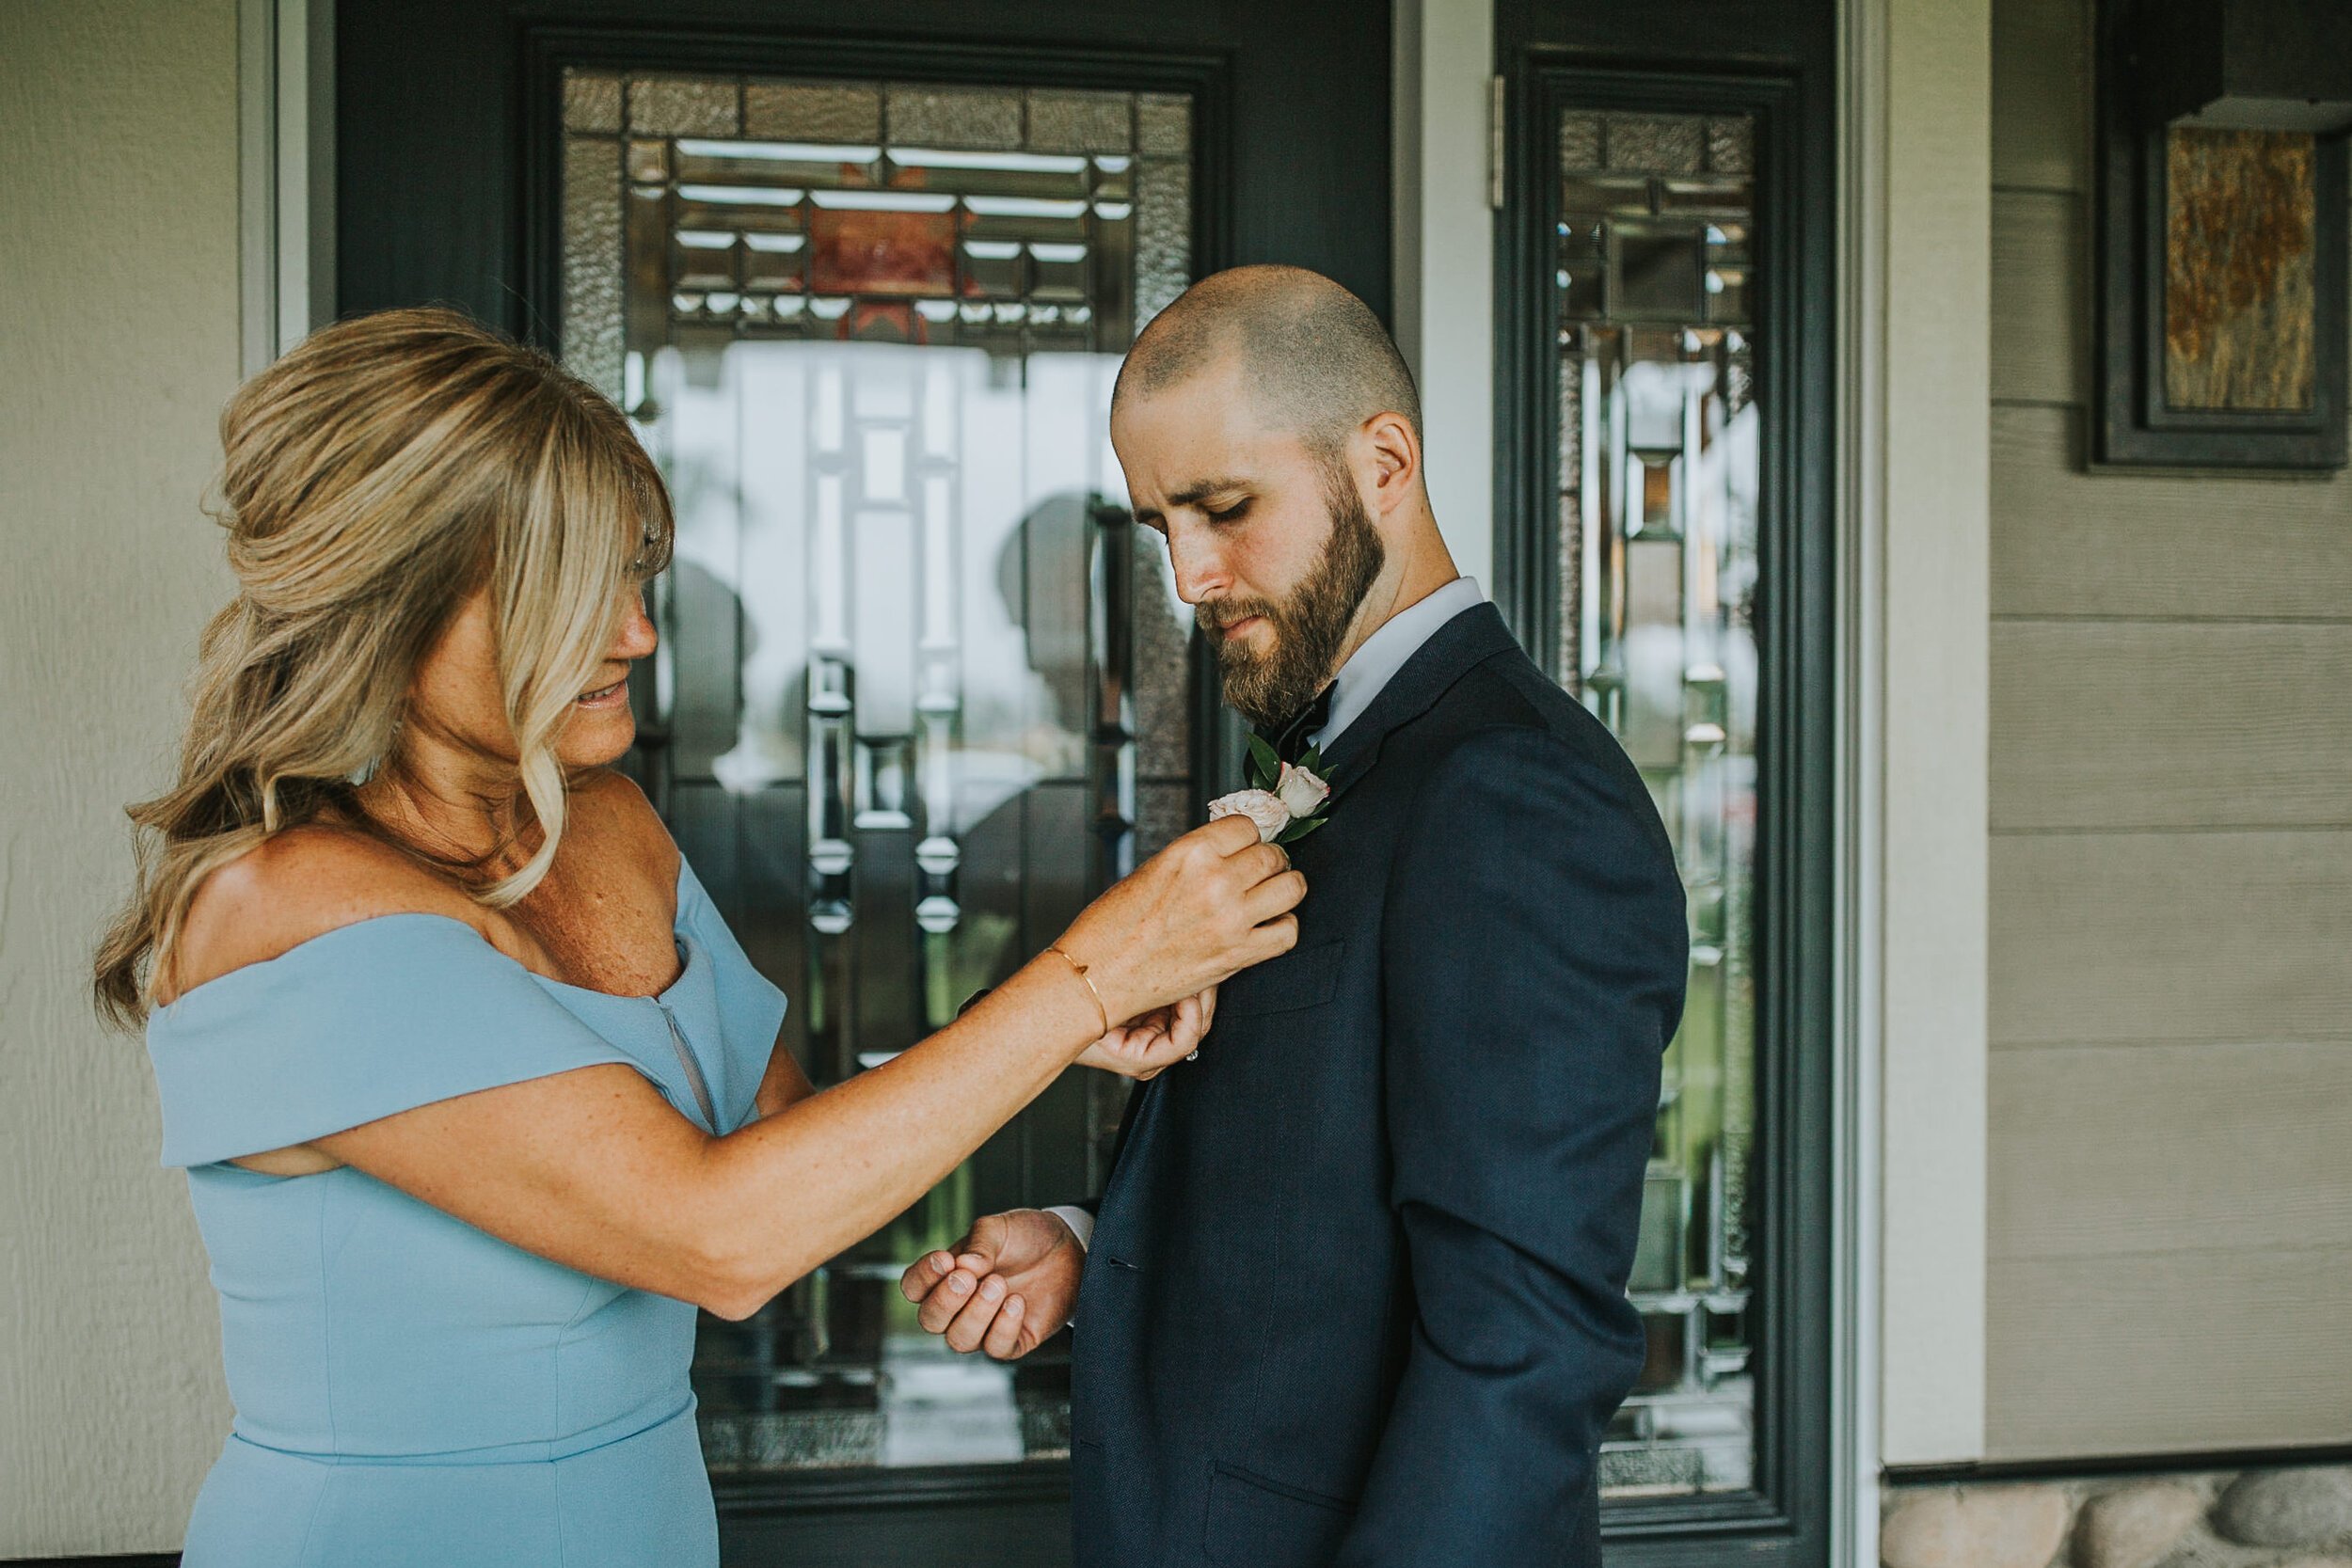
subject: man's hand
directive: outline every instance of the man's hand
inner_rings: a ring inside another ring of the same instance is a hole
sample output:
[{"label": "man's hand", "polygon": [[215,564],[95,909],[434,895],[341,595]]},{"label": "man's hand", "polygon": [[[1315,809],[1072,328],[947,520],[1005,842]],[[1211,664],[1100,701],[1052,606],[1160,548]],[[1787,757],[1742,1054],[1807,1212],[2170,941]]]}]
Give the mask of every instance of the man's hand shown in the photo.
[{"label": "man's hand", "polygon": [[981,1217],[953,1252],[933,1252],[908,1267],[900,1288],[908,1300],[921,1304],[917,1321],[927,1332],[945,1334],[947,1346],[962,1354],[983,1349],[992,1359],[1011,1360],[1026,1354],[1066,1324],[1074,1307],[1084,1263],[1084,1250],[1064,1220],[1041,1210],[1024,1209]]}]

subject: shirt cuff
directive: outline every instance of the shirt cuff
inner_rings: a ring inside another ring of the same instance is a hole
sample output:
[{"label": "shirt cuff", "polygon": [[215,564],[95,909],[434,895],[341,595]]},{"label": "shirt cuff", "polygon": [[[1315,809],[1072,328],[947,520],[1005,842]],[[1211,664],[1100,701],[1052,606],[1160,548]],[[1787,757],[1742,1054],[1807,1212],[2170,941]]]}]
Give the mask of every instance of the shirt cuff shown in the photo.
[{"label": "shirt cuff", "polygon": [[1070,1227],[1082,1250],[1089,1248],[1095,1216],[1084,1209],[1072,1206],[1055,1206],[1046,1209],[1045,1212],[1057,1216]]}]

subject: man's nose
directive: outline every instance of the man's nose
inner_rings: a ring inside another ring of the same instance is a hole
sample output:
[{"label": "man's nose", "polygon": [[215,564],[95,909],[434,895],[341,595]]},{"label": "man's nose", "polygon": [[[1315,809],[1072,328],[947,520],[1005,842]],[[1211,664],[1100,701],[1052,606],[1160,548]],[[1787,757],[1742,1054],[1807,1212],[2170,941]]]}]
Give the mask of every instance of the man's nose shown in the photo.
[{"label": "man's nose", "polygon": [[1178,595],[1186,605],[1198,605],[1230,586],[1230,578],[1214,540],[1206,535],[1206,531],[1177,526],[1169,530],[1168,546]]}]

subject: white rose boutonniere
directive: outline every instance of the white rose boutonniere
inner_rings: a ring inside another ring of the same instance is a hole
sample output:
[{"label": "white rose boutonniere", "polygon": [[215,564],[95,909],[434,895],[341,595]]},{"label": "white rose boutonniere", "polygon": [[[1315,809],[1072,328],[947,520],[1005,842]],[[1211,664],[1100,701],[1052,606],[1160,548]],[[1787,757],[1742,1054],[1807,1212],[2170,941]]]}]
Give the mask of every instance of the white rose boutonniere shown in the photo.
[{"label": "white rose boutonniere", "polygon": [[1308,767],[1282,763],[1274,791],[1295,821],[1313,817],[1328,800],[1331,786]]},{"label": "white rose boutonniere", "polygon": [[1282,763],[1269,743],[1252,736],[1248,771],[1251,788],[1227,796],[1211,805],[1211,819],[1226,815],[1248,815],[1259,826],[1262,841],[1288,845],[1317,830],[1327,820],[1332,786],[1320,775],[1320,751],[1311,748],[1295,763]]},{"label": "white rose boutonniere", "polygon": [[1248,816],[1256,827],[1262,843],[1273,842],[1289,828],[1293,816],[1284,801],[1275,794],[1262,789],[1248,789],[1226,795],[1209,803],[1208,816],[1212,821],[1230,816]]}]

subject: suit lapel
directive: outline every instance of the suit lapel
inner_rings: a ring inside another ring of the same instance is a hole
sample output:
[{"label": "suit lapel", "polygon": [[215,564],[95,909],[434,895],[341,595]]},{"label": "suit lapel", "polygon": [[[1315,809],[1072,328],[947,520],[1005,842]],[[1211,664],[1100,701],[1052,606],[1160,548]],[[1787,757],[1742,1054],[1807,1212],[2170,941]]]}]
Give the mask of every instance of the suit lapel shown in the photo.
[{"label": "suit lapel", "polygon": [[1390,681],[1367,709],[1337,738],[1325,756],[1326,775],[1335,800],[1372,769],[1389,735],[1423,714],[1470,671],[1494,655],[1517,647],[1516,641],[1492,603],[1483,603],[1459,614],[1434,632]]}]

